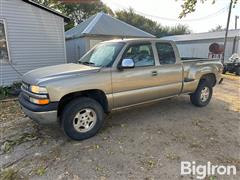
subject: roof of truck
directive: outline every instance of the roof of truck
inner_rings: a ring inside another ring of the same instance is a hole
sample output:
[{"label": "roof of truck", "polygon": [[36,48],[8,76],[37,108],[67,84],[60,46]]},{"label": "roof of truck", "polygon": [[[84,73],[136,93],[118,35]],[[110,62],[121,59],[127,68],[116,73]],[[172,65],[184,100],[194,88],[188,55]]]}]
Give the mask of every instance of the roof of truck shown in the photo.
[{"label": "roof of truck", "polygon": [[126,42],[124,43],[131,42],[144,42],[148,41],[152,42],[153,41],[168,42],[174,42],[171,40],[165,40],[158,38],[127,38],[125,39],[115,39],[107,41],[103,41],[106,42]]}]

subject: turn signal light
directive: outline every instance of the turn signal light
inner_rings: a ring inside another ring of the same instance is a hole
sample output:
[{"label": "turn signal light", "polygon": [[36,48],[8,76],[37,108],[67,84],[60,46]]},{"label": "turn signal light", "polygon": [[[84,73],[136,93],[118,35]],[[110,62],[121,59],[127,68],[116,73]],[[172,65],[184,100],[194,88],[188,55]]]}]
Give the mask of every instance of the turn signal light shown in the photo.
[{"label": "turn signal light", "polygon": [[29,100],[31,100],[29,101],[35,104],[44,105],[49,104],[49,99],[39,99],[31,98],[31,96]]}]

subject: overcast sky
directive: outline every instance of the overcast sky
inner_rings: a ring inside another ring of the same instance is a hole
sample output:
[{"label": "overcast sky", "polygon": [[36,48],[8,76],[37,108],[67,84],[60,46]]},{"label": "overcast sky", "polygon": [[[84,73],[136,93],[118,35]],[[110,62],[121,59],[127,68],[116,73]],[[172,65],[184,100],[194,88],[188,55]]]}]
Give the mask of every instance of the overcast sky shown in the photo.
[{"label": "overcast sky", "polygon": [[[195,12],[190,14],[185,18],[184,17],[181,21],[178,17],[181,11],[181,5],[183,1],[181,0],[121,0],[101,0],[115,11],[125,9],[132,7],[137,13],[156,21],[157,21],[163,25],[167,25],[172,26],[180,23],[188,25],[194,33],[201,32],[206,32],[218,25],[226,26],[227,17],[229,4],[230,0],[216,0],[216,3],[213,5],[211,4],[212,0],[207,0],[210,2],[205,2],[204,4],[198,3],[197,7]],[[235,15],[240,16],[240,1],[232,11],[232,14],[230,24],[230,29],[234,29],[235,19]],[[238,29],[240,29],[240,18],[238,21]]]}]

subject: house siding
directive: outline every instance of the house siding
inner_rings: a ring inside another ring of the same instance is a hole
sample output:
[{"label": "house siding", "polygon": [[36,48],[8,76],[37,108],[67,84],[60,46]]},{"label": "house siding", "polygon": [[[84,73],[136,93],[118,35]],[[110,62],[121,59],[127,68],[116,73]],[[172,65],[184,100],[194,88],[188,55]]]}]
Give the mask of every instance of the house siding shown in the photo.
[{"label": "house siding", "polygon": [[[196,57],[207,58],[208,56],[209,50],[209,46],[213,43],[224,44],[225,31],[221,31],[217,32],[198,33],[194,34],[184,35],[169,36],[161,38],[162,39],[167,40],[171,40],[175,41],[178,47],[180,54],[180,56],[185,57]],[[237,53],[240,54],[240,30],[238,29],[236,30],[229,30],[228,35],[225,54],[224,59],[225,61],[229,59],[232,55],[233,53]],[[235,48],[234,45],[234,41],[235,43]]]},{"label": "house siding", "polygon": [[66,45],[67,61],[69,63],[75,63],[85,54],[87,50],[87,46],[86,45],[88,40],[85,38],[78,38],[76,39],[72,39],[66,40]]},{"label": "house siding", "polygon": [[[63,18],[44,10],[19,0],[1,0],[0,7],[1,10],[0,15],[0,19],[3,19],[5,22],[7,31],[6,33],[8,41],[10,59],[9,63],[20,73],[23,74],[31,70],[42,67],[47,66],[60,64],[66,62],[65,46],[64,29],[64,20]],[[0,85],[9,85],[15,81],[20,81],[21,79],[20,75],[7,63],[2,63],[0,68],[1,74],[0,72],[1,78]]]},{"label": "house siding", "polygon": [[[189,41],[182,41],[176,42],[177,48],[178,46],[179,52],[181,57],[195,57],[204,58],[208,58],[209,48],[209,46],[213,43],[224,44],[224,40],[223,38],[221,39],[213,39],[203,40],[199,40],[193,41],[195,40]],[[226,49],[225,58],[223,59],[228,59],[231,57],[233,49],[233,44],[234,38],[228,38]],[[238,44],[236,41],[236,45],[235,49],[237,50],[238,46]],[[239,53],[239,51],[234,51],[237,53]]]},{"label": "house siding", "polygon": [[72,39],[66,39],[66,44],[67,62],[70,63],[75,63],[83,56],[92,48],[97,44],[101,42],[117,38],[114,36],[100,36],[100,35],[96,37],[92,36],[81,37]]}]

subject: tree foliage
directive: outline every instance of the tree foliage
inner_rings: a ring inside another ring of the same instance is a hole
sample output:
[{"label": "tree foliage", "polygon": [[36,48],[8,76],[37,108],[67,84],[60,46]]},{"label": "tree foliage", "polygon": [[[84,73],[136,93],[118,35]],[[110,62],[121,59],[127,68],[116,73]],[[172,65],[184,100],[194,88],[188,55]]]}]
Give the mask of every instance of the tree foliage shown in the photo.
[{"label": "tree foliage", "polygon": [[55,0],[34,0],[34,1],[47,7],[49,7],[61,12],[62,13],[70,18],[71,20],[65,27],[66,31],[67,30],[71,28],[75,26],[74,25],[78,24],[85,20],[91,16],[99,12],[104,12],[111,15],[114,15],[113,11],[101,1],[100,0],[96,0],[92,2],[86,3],[65,3],[61,1]]},{"label": "tree foliage", "polygon": [[100,0],[96,0],[92,2],[88,3],[63,3],[63,1],[55,0],[33,0],[47,7],[53,8],[54,9],[64,14],[70,18],[72,20],[65,26],[65,30],[67,30],[71,28],[85,20],[91,16],[101,11],[116,17],[117,18],[142,30],[152,34],[158,37],[160,37],[170,35],[175,35],[191,33],[187,25],[181,25],[180,24],[173,27],[167,26],[163,26],[160,24],[143,16],[136,14],[133,9],[118,11],[114,15],[113,11]]},{"label": "tree foliage", "polygon": [[56,5],[59,4],[57,0],[32,0],[46,7],[55,8],[56,8]]},{"label": "tree foliage", "polygon": [[[191,13],[195,11],[196,10],[196,6],[198,2],[203,3],[207,1],[211,1],[213,5],[214,3],[215,5],[216,0],[182,0],[185,2],[182,5],[182,11],[179,16],[179,18],[185,17],[186,15]],[[234,5],[235,6],[238,2],[238,0],[230,0],[229,1],[230,4],[230,1],[232,1]]]},{"label": "tree foliage", "polygon": [[113,15],[113,13],[111,9],[102,2],[100,0],[96,0],[96,1],[89,3],[61,3],[61,5],[57,7],[60,11],[65,13],[68,17],[72,19],[75,24],[78,24],[85,20],[91,16],[99,12],[103,12],[108,14]]},{"label": "tree foliage", "polygon": [[224,31],[226,29],[224,28],[220,25],[217,25],[216,27],[208,31],[211,32],[215,32]]},{"label": "tree foliage", "polygon": [[167,26],[163,26],[160,24],[156,22],[145,17],[135,13],[133,9],[129,8],[131,9],[118,11],[114,14],[116,14],[116,18],[125,22],[142,30],[152,34],[158,37],[173,35],[186,34],[190,33],[188,26],[184,25],[179,25],[172,27]]}]

